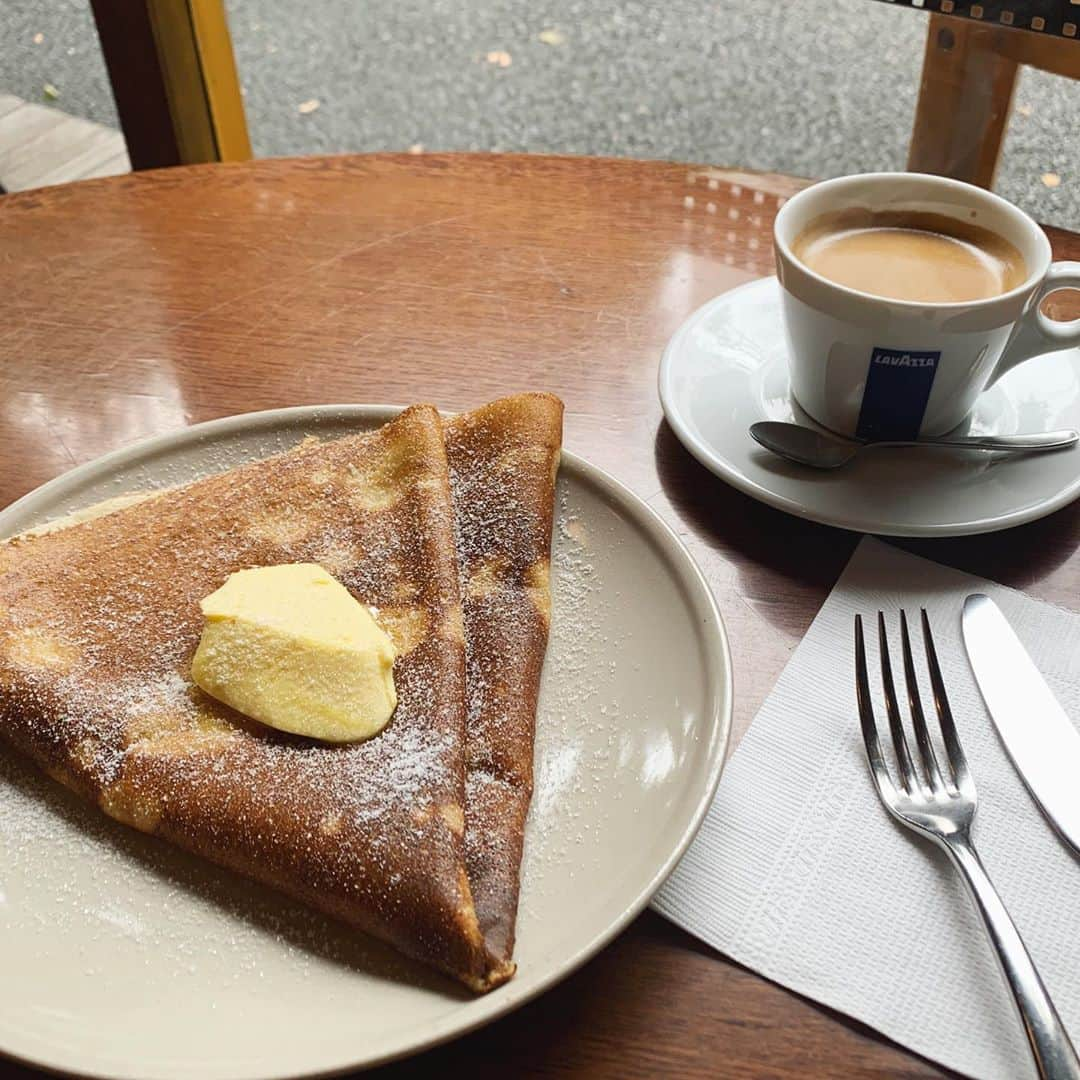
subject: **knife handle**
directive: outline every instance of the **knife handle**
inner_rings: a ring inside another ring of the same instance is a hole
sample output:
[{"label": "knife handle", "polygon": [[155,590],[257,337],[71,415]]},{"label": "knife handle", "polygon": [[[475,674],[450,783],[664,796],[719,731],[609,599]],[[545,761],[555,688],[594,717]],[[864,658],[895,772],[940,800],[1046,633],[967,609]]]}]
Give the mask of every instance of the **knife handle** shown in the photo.
[{"label": "knife handle", "polygon": [[1080,1060],[1016,927],[992,883],[969,837],[964,832],[944,838],[942,844],[955,863],[983,919],[988,936],[995,949],[999,965],[1012,993],[1040,1076],[1046,1080],[1080,1080]]}]

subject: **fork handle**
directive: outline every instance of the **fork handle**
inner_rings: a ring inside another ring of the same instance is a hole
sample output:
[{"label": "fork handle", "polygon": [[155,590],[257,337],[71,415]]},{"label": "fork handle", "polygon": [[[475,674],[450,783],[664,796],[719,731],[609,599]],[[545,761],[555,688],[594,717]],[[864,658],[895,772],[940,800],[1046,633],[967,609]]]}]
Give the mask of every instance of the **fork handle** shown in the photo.
[{"label": "fork handle", "polygon": [[1080,1080],[1080,1060],[1017,929],[992,883],[970,839],[965,833],[943,838],[943,845],[959,869],[982,917],[989,937],[995,949],[999,965],[1013,995],[1040,1076],[1049,1080]]}]

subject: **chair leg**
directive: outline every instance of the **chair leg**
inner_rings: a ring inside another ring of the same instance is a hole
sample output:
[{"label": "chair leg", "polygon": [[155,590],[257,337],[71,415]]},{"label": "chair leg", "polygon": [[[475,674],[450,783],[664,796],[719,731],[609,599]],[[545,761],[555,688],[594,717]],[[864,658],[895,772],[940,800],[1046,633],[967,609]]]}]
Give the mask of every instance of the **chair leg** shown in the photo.
[{"label": "chair leg", "polygon": [[1003,138],[1009,118],[1019,63],[1010,53],[1004,35],[1018,33],[935,14],[930,17],[926,51],[908,162],[908,170],[949,176],[989,188],[993,182]]},{"label": "chair leg", "polygon": [[222,0],[90,0],[132,165],[136,169],[202,162],[249,159],[251,152],[238,79]]}]

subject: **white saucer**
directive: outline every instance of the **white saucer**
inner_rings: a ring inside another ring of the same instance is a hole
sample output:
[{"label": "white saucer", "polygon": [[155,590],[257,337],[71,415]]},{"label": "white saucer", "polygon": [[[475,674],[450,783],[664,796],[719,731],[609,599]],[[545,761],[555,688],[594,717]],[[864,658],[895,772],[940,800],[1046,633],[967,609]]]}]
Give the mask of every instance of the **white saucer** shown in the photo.
[{"label": "white saucer", "polygon": [[[924,449],[867,451],[839,471],[825,472],[790,464],[756,445],[747,430],[757,420],[793,420],[814,426],[790,396],[778,281],[767,277],[720,295],[691,315],[670,340],[659,367],[659,393],[666,418],[684,446],[711,471],[750,496],[800,517],[856,531],[896,536],[950,536],[995,531],[1024,523],[1058,510],[1080,495],[1080,446],[1053,453],[1008,458],[980,453]],[[1013,370],[980,398],[966,432],[1004,434],[1080,427],[1080,349],[1073,348],[1028,361]]]}]

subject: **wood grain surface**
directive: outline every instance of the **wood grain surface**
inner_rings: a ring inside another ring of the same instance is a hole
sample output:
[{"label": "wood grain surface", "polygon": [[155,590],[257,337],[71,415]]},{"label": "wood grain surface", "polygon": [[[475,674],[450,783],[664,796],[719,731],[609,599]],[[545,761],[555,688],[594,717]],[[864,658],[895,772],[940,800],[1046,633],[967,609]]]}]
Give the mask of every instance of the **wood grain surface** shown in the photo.
[{"label": "wood grain surface", "polygon": [[[779,204],[803,183],[792,178],[659,163],[505,155],[372,155],[188,167],[26,192],[0,199],[0,502],[6,503],[76,464],[152,434],[226,414],[304,403],[432,401],[454,411],[518,390],[550,389],[566,401],[566,445],[622,479],[676,528],[706,572],[724,614],[734,654],[737,733],[745,728],[836,579],[858,537],[781,514],[729,488],[692,460],[663,421],[654,385],[660,353],[670,334],[693,309],[721,291],[772,271],[770,224]],[[936,1068],[722,959],[653,914],[648,914],[564,985],[482,1032],[382,1072],[387,1077],[466,1071],[475,1076],[937,1076]],[[1001,535],[908,544],[928,556],[1074,607],[1080,579],[1080,511],[1075,507]],[[1050,231],[1057,258],[1080,258],[1080,236]]]}]

